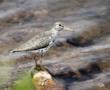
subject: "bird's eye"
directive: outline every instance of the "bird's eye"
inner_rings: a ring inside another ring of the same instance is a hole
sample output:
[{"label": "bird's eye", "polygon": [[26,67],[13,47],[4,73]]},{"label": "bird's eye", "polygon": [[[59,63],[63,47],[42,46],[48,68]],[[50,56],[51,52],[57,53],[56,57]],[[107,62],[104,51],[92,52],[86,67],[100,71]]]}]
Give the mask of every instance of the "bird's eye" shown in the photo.
[{"label": "bird's eye", "polygon": [[60,23],[59,26],[62,26]]}]

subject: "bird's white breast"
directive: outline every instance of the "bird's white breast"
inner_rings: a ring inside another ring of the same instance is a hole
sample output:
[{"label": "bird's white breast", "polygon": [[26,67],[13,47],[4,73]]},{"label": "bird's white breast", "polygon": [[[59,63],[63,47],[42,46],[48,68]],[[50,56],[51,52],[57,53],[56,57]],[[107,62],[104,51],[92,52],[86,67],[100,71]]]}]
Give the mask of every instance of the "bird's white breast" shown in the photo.
[{"label": "bird's white breast", "polygon": [[56,39],[58,35],[58,31],[55,31],[55,29],[52,33],[51,39],[52,38],[54,41]]}]

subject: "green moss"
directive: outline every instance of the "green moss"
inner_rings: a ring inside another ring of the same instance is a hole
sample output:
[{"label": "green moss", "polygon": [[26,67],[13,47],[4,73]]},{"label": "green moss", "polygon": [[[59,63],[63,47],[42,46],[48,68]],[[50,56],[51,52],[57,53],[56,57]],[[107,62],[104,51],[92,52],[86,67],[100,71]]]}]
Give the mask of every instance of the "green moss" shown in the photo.
[{"label": "green moss", "polygon": [[8,72],[11,72],[12,67],[8,67],[4,66],[5,67],[1,66],[3,67],[0,66],[0,87],[4,84],[10,79],[10,74],[12,74]]},{"label": "green moss", "polygon": [[15,63],[15,60],[11,60],[10,58],[6,56],[5,58],[5,56],[1,56],[0,61],[0,88],[9,81],[11,77],[10,78],[11,74],[11,73]]},{"label": "green moss", "polygon": [[33,85],[32,82],[32,77],[30,72],[26,73],[20,77],[23,77],[19,79],[20,80],[15,81],[14,86],[13,84],[12,90],[35,90]]}]

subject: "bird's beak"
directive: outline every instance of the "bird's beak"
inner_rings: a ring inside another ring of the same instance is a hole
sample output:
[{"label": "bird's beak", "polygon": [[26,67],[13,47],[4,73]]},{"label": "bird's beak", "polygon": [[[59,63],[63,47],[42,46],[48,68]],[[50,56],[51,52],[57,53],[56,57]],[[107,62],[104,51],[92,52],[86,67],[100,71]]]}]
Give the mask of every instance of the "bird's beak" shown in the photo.
[{"label": "bird's beak", "polygon": [[71,31],[73,31],[71,28],[65,27],[64,26],[64,30]]}]

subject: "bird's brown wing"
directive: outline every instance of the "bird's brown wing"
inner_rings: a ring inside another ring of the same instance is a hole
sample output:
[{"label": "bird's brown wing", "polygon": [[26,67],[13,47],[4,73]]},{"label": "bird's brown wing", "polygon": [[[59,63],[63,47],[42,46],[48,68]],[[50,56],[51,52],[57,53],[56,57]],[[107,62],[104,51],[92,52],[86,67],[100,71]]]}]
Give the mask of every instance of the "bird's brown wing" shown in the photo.
[{"label": "bird's brown wing", "polygon": [[11,51],[14,52],[27,51],[33,50],[37,49],[35,50],[48,46],[50,41],[49,37],[51,36],[51,32],[47,31],[49,32],[47,32],[37,35],[28,41],[17,48],[16,48],[13,50]]}]

